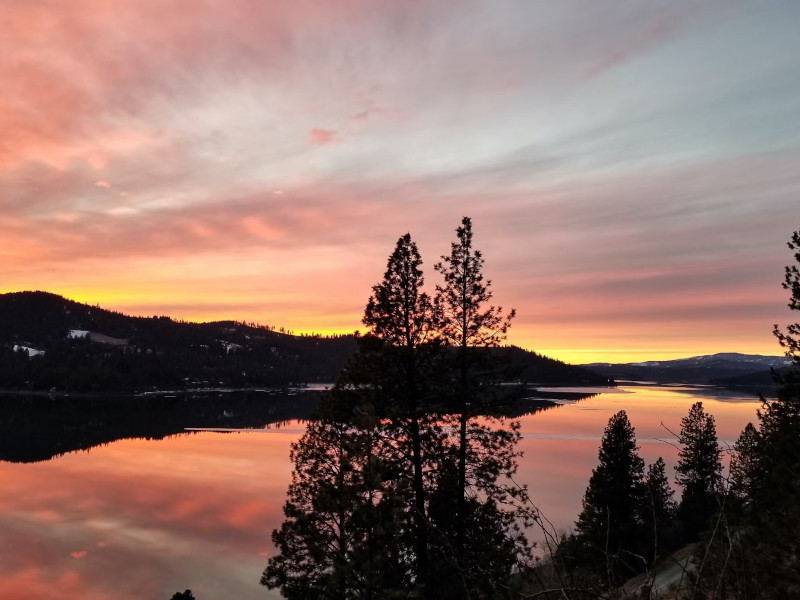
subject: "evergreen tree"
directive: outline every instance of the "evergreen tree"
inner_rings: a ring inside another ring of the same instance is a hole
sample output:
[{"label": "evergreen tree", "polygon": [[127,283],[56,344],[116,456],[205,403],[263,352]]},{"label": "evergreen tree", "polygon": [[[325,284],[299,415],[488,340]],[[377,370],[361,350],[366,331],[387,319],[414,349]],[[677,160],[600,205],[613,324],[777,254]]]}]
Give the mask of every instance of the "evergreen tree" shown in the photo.
[{"label": "evergreen tree", "polygon": [[412,580],[411,567],[403,553],[402,507],[385,482],[390,479],[380,452],[381,439],[377,419],[360,405],[348,414],[344,400],[329,397],[323,403],[316,419],[310,422],[304,435],[292,448],[290,457],[294,467],[284,509],[286,520],[271,536],[280,553],[270,559],[260,581],[269,588],[280,588],[283,597],[299,600],[343,600],[351,598],[378,599],[404,595]]},{"label": "evergreen tree", "polygon": [[[785,267],[785,275],[782,287],[790,292],[790,297],[788,305],[791,310],[800,311],[800,230],[793,233],[787,245],[794,254],[795,263]],[[793,359],[795,368],[800,366],[800,322],[788,324],[784,332],[778,325],[774,325],[773,331],[781,346],[785,348],[786,355]]]},{"label": "evergreen tree", "polygon": [[712,415],[706,413],[701,402],[693,404],[687,416],[681,420],[681,429],[678,441],[682,446],[679,452],[676,481],[683,489],[679,510],[679,516],[683,525],[685,534],[690,538],[696,538],[708,524],[708,519],[718,510],[720,497],[722,490],[722,476],[721,451],[717,439],[715,421]]},{"label": "evergreen tree", "polygon": [[[436,322],[432,303],[428,295],[422,291],[424,280],[421,268],[422,261],[416,245],[408,233],[398,239],[395,249],[389,258],[383,281],[373,287],[373,293],[368,301],[363,319],[375,341],[365,340],[361,345],[362,355],[378,352],[377,360],[382,362],[378,370],[372,372],[383,380],[380,386],[384,407],[387,403],[394,409],[393,414],[406,424],[411,445],[412,486],[414,498],[415,545],[417,582],[423,598],[428,598],[428,525],[423,448],[427,418],[422,409],[425,384],[422,361],[436,330]],[[386,374],[399,369],[399,377],[386,379]]]},{"label": "evergreen tree", "polygon": [[677,504],[674,499],[674,492],[669,483],[663,458],[659,457],[656,462],[648,465],[645,481],[645,496],[642,514],[645,534],[649,542],[644,550],[652,561],[672,549],[676,542],[675,521],[677,513]]},{"label": "evergreen tree", "polygon": [[[359,350],[324,404],[328,411],[308,426],[308,432],[291,451],[295,467],[285,509],[286,521],[272,535],[280,554],[270,560],[261,582],[292,598],[336,598],[433,598],[445,600],[468,597],[477,600],[509,597],[510,582],[521,561],[530,560],[530,548],[525,537],[526,516],[521,503],[524,491],[510,484],[518,463],[519,426],[488,417],[470,422],[463,478],[459,476],[460,438],[447,413],[438,412],[449,403],[442,400],[443,390],[457,386],[451,367],[442,370],[440,321],[434,306],[422,289],[421,258],[408,233],[397,241],[382,281],[374,287],[362,320],[371,330],[358,340]],[[476,359],[470,366],[473,373],[483,369]],[[462,481],[467,481],[470,493],[464,498]]]},{"label": "evergreen tree", "polygon": [[[748,493],[748,504],[741,539],[751,563],[750,596],[771,599],[800,597],[800,322],[794,322],[782,330],[775,324],[774,332],[785,353],[793,362],[789,369],[780,373],[773,373],[779,386],[776,399],[762,399],[762,407],[758,414],[759,430],[754,442],[755,450],[747,463],[743,464]],[[782,287],[790,292],[789,309],[800,312],[800,230],[793,233],[788,245],[796,262],[786,267]]]},{"label": "evergreen tree", "polygon": [[746,502],[751,495],[753,479],[757,477],[759,458],[758,454],[759,440],[759,434],[753,423],[748,423],[735,443],[730,464],[730,491],[733,498],[740,502]]},{"label": "evergreen tree", "polygon": [[[720,525],[706,535],[697,556],[702,558],[703,569],[697,574],[695,596],[723,598],[730,593],[730,597],[769,600],[800,597],[800,323],[792,323],[784,331],[775,324],[774,333],[793,362],[788,370],[772,373],[779,386],[775,399],[762,399],[762,407],[758,414],[759,427],[748,424],[735,444],[730,469],[730,497],[720,515]],[[800,311],[800,231],[794,233],[788,245],[794,252],[795,264],[786,267],[783,288],[790,291],[789,309]]]},{"label": "evergreen tree", "polygon": [[513,309],[508,315],[504,315],[502,309],[489,304],[492,298],[491,281],[484,279],[483,271],[484,259],[481,252],[473,248],[472,224],[470,217],[463,217],[461,226],[456,229],[457,241],[452,243],[450,255],[443,255],[435,268],[444,278],[444,285],[437,285],[436,305],[441,317],[440,335],[447,344],[457,349],[455,358],[457,375],[455,389],[459,434],[458,447],[456,525],[456,543],[457,555],[462,553],[466,542],[467,482],[467,465],[469,452],[468,425],[471,417],[476,416],[481,399],[476,392],[481,385],[480,376],[485,374],[488,357],[482,350],[497,346],[504,340],[511,321],[515,315]]},{"label": "evergreen tree", "polygon": [[644,462],[638,455],[634,430],[624,410],[612,416],[604,432],[599,451],[599,464],[593,471],[583,499],[583,508],[576,523],[576,540],[581,554],[579,562],[596,567],[606,584],[612,584],[645,568],[641,558],[642,508],[645,502]]}]

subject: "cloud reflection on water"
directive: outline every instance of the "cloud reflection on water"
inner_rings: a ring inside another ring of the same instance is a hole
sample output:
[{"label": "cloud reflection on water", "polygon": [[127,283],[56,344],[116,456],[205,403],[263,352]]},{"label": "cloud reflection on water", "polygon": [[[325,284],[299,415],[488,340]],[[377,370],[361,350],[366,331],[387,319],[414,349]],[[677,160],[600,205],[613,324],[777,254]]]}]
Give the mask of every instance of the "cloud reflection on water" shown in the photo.
[{"label": "cloud reflection on water", "polygon": [[[86,600],[168,598],[176,591],[191,588],[199,600],[227,597],[243,599],[273,597],[257,583],[267,558],[273,551],[269,532],[283,520],[281,510],[290,476],[289,443],[301,436],[305,426],[296,422],[267,434],[203,432],[173,436],[160,440],[122,440],[85,451],[70,453],[46,462],[18,464],[0,462],[0,539],[0,597],[17,600],[79,597]],[[662,455],[672,476],[678,449],[660,440],[672,438],[660,423],[675,431],[692,403],[700,399],[716,419],[720,440],[734,440],[747,422],[754,419],[758,401],[732,403],[711,397],[656,387],[630,387],[626,393],[612,391],[572,404],[522,417],[523,453],[517,480],[529,485],[532,498],[559,531],[570,527],[580,509],[581,497],[597,460],[597,448],[608,418],[619,409],[627,410],[647,463]]]}]

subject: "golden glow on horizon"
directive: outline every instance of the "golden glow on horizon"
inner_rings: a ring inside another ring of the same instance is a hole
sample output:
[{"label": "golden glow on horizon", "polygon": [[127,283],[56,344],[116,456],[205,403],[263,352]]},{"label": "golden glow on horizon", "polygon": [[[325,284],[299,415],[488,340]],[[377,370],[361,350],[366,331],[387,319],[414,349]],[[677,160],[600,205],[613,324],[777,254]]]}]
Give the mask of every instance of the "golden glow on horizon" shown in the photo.
[{"label": "golden glow on horizon", "polygon": [[[273,327],[279,332],[281,327],[295,335],[318,335],[325,336],[350,334],[357,330],[363,333],[367,330],[361,323],[362,311],[314,312],[304,315],[287,307],[275,310],[269,306],[280,303],[277,298],[246,298],[221,291],[214,295],[203,294],[201,302],[195,294],[187,293],[160,300],[156,289],[149,285],[134,290],[92,289],[76,290],[68,289],[49,290],[75,301],[132,316],[168,316],[176,320],[199,322],[230,320]],[[597,338],[596,345],[567,330],[552,325],[539,327],[529,324],[518,324],[510,329],[508,343],[572,364],[583,364],[597,362],[620,363],[675,359],[726,352],[769,355],[782,355],[781,349],[773,339],[769,327],[765,325],[763,335],[735,338],[710,333],[702,343],[674,337],[668,325],[662,330],[654,326],[650,332],[651,340],[641,340],[627,327],[621,327],[615,332],[613,327],[598,329],[602,336]],[[565,345],[575,337],[579,341],[573,346]]]}]

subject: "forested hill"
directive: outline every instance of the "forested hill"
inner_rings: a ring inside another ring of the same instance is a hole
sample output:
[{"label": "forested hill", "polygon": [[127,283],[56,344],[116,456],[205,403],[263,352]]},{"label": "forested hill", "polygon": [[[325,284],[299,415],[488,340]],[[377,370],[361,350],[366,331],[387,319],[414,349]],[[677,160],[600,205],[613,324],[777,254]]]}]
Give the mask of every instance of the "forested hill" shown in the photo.
[{"label": "forested hill", "polygon": [[354,335],[327,337],[289,335],[263,327],[228,321],[197,323],[176,321],[166,316],[134,317],[79,303],[46,292],[21,292],[0,295],[0,389],[25,389],[77,391],[136,391],[215,387],[253,387],[317,381],[333,381],[354,353],[356,346]]},{"label": "forested hill", "polygon": [[[78,392],[138,391],[193,388],[236,387],[242,388],[297,383],[334,381],[357,349],[354,334],[326,337],[305,335],[295,336],[268,327],[229,321],[195,323],[176,321],[166,316],[134,317],[75,302],[47,292],[19,292],[0,295],[0,390],[52,390]],[[519,349],[511,349],[514,360],[525,365],[523,376],[532,382],[553,384],[603,384],[608,380],[603,376]]]}]

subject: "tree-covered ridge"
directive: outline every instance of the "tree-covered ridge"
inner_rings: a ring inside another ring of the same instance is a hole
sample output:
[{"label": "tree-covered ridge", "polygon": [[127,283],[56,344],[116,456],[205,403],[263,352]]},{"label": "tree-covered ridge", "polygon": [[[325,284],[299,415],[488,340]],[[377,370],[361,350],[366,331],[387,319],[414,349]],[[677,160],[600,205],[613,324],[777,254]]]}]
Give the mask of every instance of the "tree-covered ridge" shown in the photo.
[{"label": "tree-covered ridge", "polygon": [[[243,388],[320,381],[334,381],[356,351],[356,334],[332,336],[293,335],[275,327],[231,321],[196,323],[177,321],[165,316],[135,317],[76,302],[45,292],[18,292],[0,295],[0,390],[52,390],[74,392],[117,392],[218,387]],[[515,359],[527,363],[526,379],[548,384],[605,383],[606,379],[587,371],[521,350],[513,350]]]},{"label": "tree-covered ridge", "polygon": [[[175,321],[166,316],[134,317],[75,302],[44,292],[21,292],[0,295],[0,389],[97,392],[218,387],[250,387],[288,384],[292,382],[333,381],[355,351],[355,336],[296,336],[265,326],[228,321],[201,323]],[[35,356],[19,347],[44,351]]]}]

